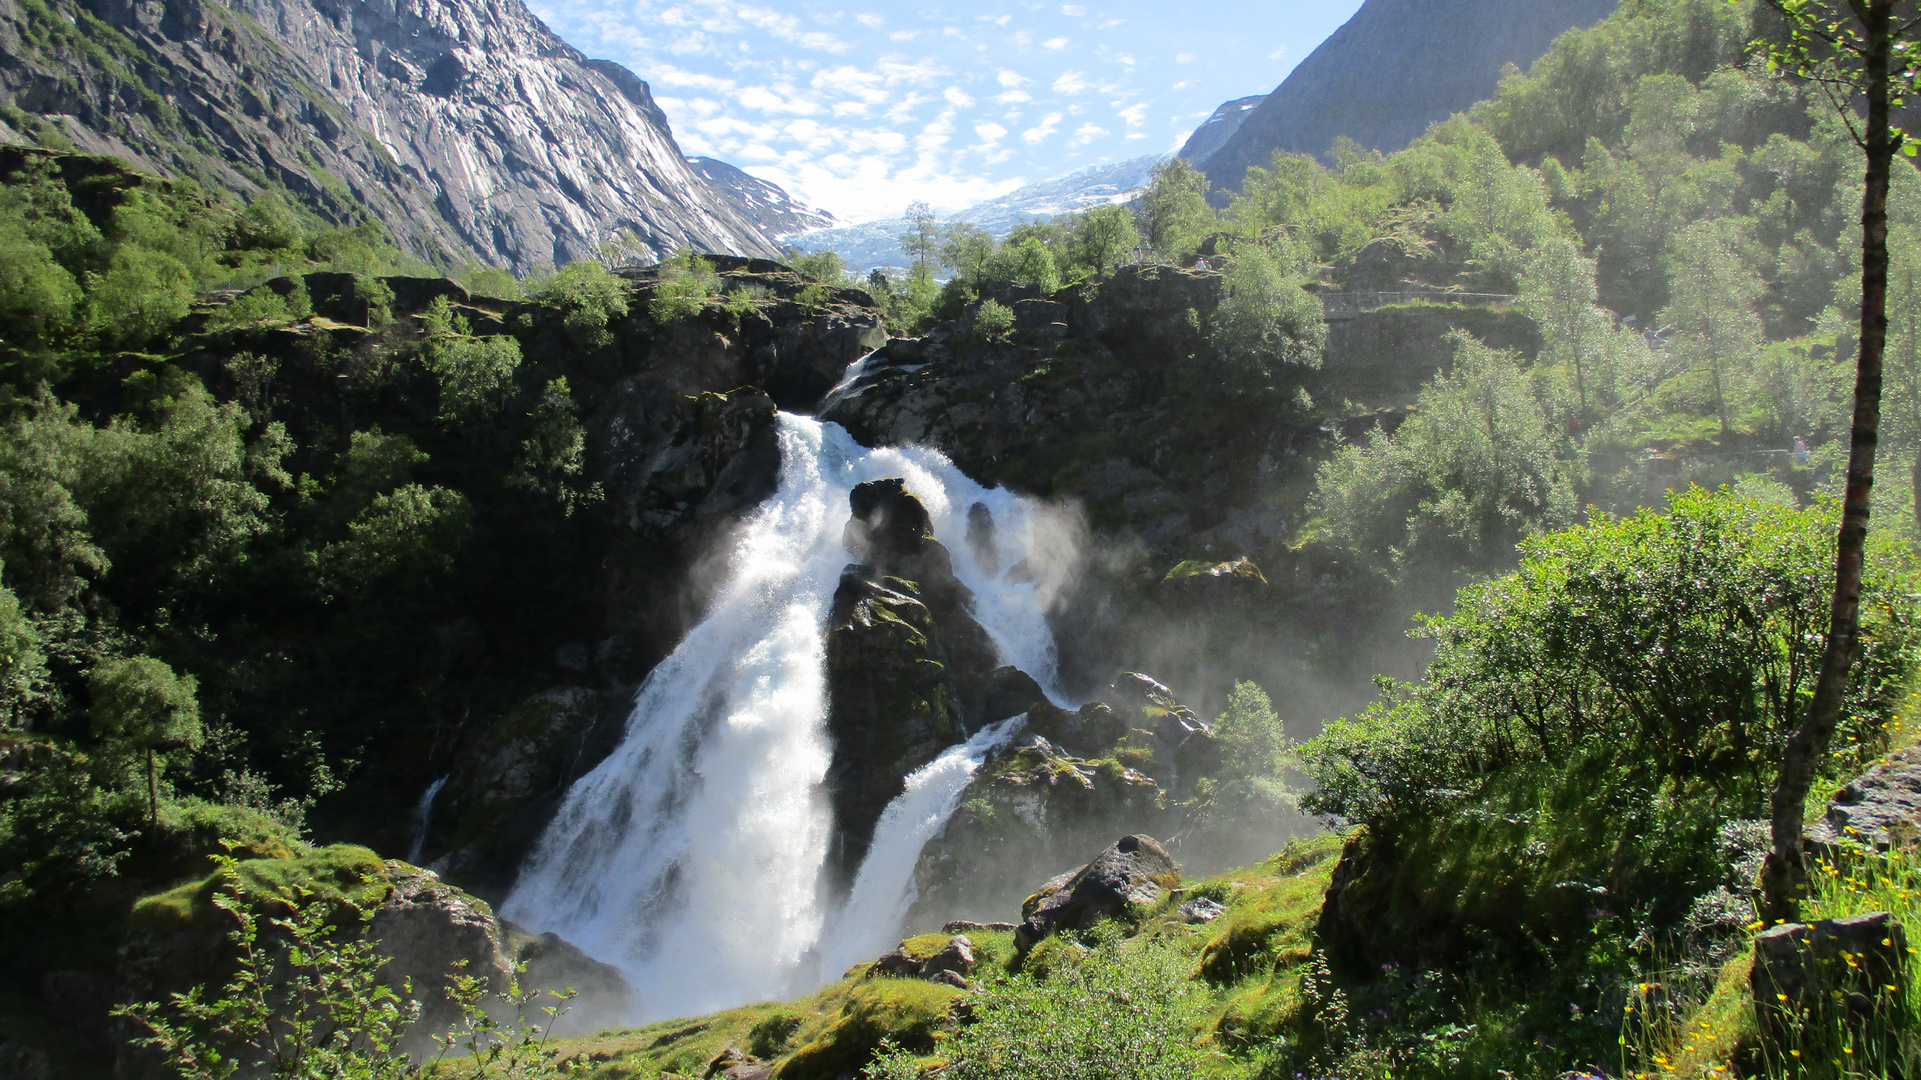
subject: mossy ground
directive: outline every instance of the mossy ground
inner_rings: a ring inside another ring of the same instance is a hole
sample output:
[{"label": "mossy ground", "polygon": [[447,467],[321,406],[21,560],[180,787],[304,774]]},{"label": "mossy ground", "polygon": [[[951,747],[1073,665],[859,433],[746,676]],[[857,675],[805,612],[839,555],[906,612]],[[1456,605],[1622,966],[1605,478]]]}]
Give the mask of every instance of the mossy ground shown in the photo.
[{"label": "mossy ground", "polygon": [[[317,848],[304,847],[278,857],[241,859],[234,867],[242,894],[249,903],[302,902],[309,898],[326,903],[350,902],[364,909],[381,903],[390,887],[384,860],[369,848],[340,844]],[[216,872],[136,902],[127,923],[137,929],[172,930],[215,930],[225,925],[213,900],[227,882],[223,874]]]}]

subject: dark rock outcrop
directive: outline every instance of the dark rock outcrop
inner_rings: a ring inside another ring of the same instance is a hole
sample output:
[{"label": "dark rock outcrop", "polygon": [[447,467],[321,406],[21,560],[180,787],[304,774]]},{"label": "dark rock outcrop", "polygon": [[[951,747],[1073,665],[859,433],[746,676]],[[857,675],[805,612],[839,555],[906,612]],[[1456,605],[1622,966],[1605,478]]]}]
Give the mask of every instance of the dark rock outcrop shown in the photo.
[{"label": "dark rock outcrop", "polygon": [[976,773],[944,830],[925,846],[916,869],[918,899],[909,919],[958,915],[987,919],[1019,902],[1036,877],[1123,832],[1181,835],[1187,825],[1170,776],[1192,776],[1215,763],[1216,743],[1206,726],[1160,682],[1131,672],[1106,689],[1102,698],[1069,713],[1042,699],[1028,701],[1025,731]]},{"label": "dark rock outcrop", "polygon": [[1530,0],[1367,0],[1350,20],[1305,58],[1273,93],[1243,117],[1236,131],[1207,153],[1204,125],[1180,152],[1219,188],[1238,190],[1249,166],[1268,166],[1274,151],[1324,156],[1343,135],[1368,148],[1389,151],[1403,148],[1430,125],[1493,94],[1505,64],[1527,65],[1546,52],[1555,37],[1569,28],[1591,25],[1612,12],[1618,0],[1565,0],[1553,4]]},{"label": "dark rock outcrop", "polygon": [[[287,188],[342,224],[371,212],[413,255],[442,264],[478,261],[526,271],[591,255],[616,229],[631,229],[654,255],[681,245],[745,255],[775,255],[779,241],[756,222],[769,201],[702,177],[683,157],[646,83],[616,63],[590,60],[556,36],[519,1],[403,0],[398,3],[346,4],[320,0],[55,0],[50,5],[0,4],[0,99],[81,148],[250,197],[265,179]],[[0,126],[0,142],[33,136]]]},{"label": "dark rock outcrop", "polygon": [[862,561],[847,568],[836,591],[828,622],[827,667],[830,706],[826,725],[834,746],[825,784],[836,821],[831,868],[836,879],[850,876],[864,855],[881,812],[904,789],[903,778],[985,721],[984,706],[997,661],[993,643],[971,614],[972,594],[953,574],[951,555],[934,537],[926,510],[898,478],[861,483],[850,495],[851,517],[844,534],[847,551]]},{"label": "dark rock outcrop", "polygon": [[1156,903],[1179,881],[1179,868],[1158,841],[1143,835],[1126,835],[1086,865],[1048,881],[1022,905],[1023,920],[1015,934],[1016,946],[1024,951],[1058,930],[1086,927]]}]

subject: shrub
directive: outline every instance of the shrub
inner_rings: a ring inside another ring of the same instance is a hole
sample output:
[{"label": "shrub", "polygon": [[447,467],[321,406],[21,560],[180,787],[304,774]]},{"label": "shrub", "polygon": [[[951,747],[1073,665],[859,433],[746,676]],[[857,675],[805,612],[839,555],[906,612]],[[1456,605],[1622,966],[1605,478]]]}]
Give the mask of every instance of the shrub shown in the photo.
[{"label": "shrub", "polygon": [[627,316],[626,284],[597,260],[587,259],[570,263],[536,287],[535,298],[560,310],[566,327],[579,343],[590,349],[599,349],[612,341],[612,335],[606,330],[612,319]]},{"label": "shrub", "polygon": [[[1192,1080],[1202,1059],[1192,1040],[1208,999],[1204,986],[1188,979],[1188,959],[1171,946],[1145,938],[1124,940],[1109,926],[1095,934],[1095,947],[1057,956],[1044,979],[1027,974],[995,980],[970,997],[971,1021],[940,1045],[944,1078],[963,1080]],[[873,1080],[907,1075],[900,1061],[912,1047],[882,1055],[863,1074]]]},{"label": "shrub", "polygon": [[683,320],[698,315],[708,301],[717,296],[721,290],[720,278],[709,261],[695,254],[691,248],[682,248],[660,264],[658,280],[649,303],[649,313],[654,320],[662,323]]},{"label": "shrub", "polygon": [[1012,309],[991,299],[982,301],[974,316],[973,335],[977,341],[997,344],[1006,342],[1011,336],[1014,319]]}]

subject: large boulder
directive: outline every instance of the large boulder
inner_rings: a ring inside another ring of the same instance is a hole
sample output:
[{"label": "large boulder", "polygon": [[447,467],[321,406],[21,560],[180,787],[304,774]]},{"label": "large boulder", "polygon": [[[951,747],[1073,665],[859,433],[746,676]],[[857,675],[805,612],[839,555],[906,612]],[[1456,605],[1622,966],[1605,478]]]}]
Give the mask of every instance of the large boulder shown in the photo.
[{"label": "large boulder", "polygon": [[1023,920],[1015,932],[1016,947],[1024,951],[1056,931],[1083,927],[1155,904],[1180,880],[1179,867],[1161,844],[1149,836],[1126,835],[1086,865],[1048,881],[1022,905]]},{"label": "large boulder", "polygon": [[871,841],[873,828],[886,804],[904,790],[904,778],[984,723],[1005,717],[986,715],[990,690],[1020,682],[1006,673],[998,676],[994,643],[972,615],[973,593],[953,574],[951,553],[934,537],[926,509],[899,478],[858,484],[850,494],[850,519],[844,531],[844,547],[858,562],[845,568],[830,610],[826,647],[830,705],[826,724],[834,744],[825,785],[836,819],[829,874],[842,885],[851,879]]}]

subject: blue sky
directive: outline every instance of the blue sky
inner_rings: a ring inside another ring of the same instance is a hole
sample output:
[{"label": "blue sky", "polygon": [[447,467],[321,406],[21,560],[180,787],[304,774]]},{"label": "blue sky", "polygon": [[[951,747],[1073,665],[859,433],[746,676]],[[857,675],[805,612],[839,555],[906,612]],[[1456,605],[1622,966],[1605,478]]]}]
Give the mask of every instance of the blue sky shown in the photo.
[{"label": "blue sky", "polygon": [[1222,101],[1272,90],[1299,61],[1358,8],[1361,0],[1212,0],[1208,3],[1051,3],[993,0],[906,5],[862,1],[753,3],[749,0],[535,0],[531,6],[558,34],[591,56],[620,61],[649,82],[684,151],[727,160],[850,222],[895,216],[915,199],[948,211],[1094,164],[1169,151]]}]

